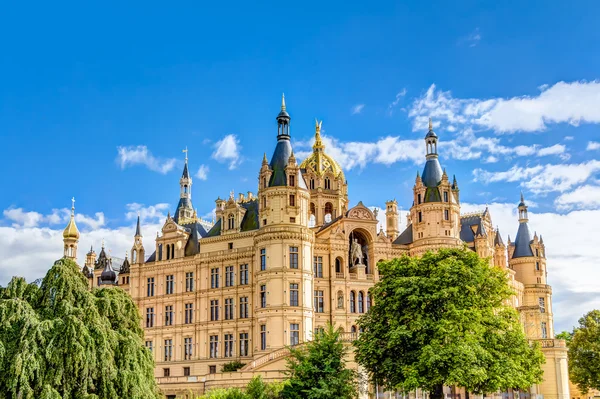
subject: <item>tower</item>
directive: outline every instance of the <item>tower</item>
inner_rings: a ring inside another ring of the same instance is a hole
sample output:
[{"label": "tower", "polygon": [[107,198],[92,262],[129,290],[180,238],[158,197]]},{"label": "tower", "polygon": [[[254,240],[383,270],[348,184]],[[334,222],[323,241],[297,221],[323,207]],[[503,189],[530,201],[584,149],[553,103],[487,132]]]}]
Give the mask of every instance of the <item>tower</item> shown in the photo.
[{"label": "tower", "polygon": [[76,199],[72,198],[72,205],[70,219],[66,227],[63,232],[64,252],[64,257],[72,260],[76,262],[77,254],[77,246],[80,235],[77,227],[75,222],[74,207],[75,200]]},{"label": "tower", "polygon": [[180,199],[173,219],[179,224],[185,224],[194,218],[194,211],[192,203],[192,179],[189,173],[188,164],[188,151],[187,148],[183,151],[185,154],[185,162],[182,176],[180,179]]},{"label": "tower", "polygon": [[396,200],[386,201],[386,234],[392,241],[396,239],[400,233],[399,228],[399,221],[398,204]]},{"label": "tower", "polygon": [[313,152],[301,163],[300,168],[305,181],[307,182],[310,193],[309,220],[311,227],[318,227],[331,222],[334,219],[344,214],[348,206],[347,183],[343,172],[340,166],[332,157],[325,153],[325,146],[320,135],[322,122],[316,121],[315,130],[315,141],[313,145]]},{"label": "tower", "polygon": [[501,234],[498,228],[496,228],[494,242],[494,257],[493,255],[494,266],[500,267],[504,269],[507,268],[507,251],[506,246],[502,239]]},{"label": "tower", "polygon": [[144,262],[145,258],[145,251],[143,246],[141,230],[140,221],[140,216],[138,212],[136,228],[134,239],[134,243],[131,250],[131,264],[140,264]]}]

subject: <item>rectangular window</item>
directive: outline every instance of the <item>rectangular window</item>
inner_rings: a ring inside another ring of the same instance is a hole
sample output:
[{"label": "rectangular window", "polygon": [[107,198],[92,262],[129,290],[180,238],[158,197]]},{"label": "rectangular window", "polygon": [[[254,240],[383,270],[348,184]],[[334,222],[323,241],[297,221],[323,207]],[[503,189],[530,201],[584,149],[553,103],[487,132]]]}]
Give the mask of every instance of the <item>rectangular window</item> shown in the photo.
[{"label": "rectangular window", "polygon": [[541,313],[545,313],[545,298],[541,297],[539,299],[539,303],[540,311]]},{"label": "rectangular window", "polygon": [[219,319],[219,311],[218,307],[219,305],[219,301],[215,299],[210,301],[210,320],[213,321],[218,321]]},{"label": "rectangular window", "polygon": [[234,273],[233,266],[226,266],[225,270],[226,276],[225,274],[226,279],[225,284],[226,287],[230,287],[234,285]]},{"label": "rectangular window", "polygon": [[183,374],[184,376],[188,376],[192,375],[190,373],[190,367],[184,367],[183,370]]},{"label": "rectangular window", "polygon": [[249,278],[248,269],[248,264],[243,264],[241,265],[240,266],[240,278],[239,276],[240,281],[240,285],[248,285],[249,283],[249,281],[248,276]]},{"label": "rectangular window", "polygon": [[234,316],[234,311],[233,298],[226,298],[225,301],[225,320],[233,320]]},{"label": "rectangular window", "polygon": [[539,271],[540,269],[540,267],[539,262],[536,262],[536,270]]},{"label": "rectangular window", "polygon": [[418,221],[419,223],[422,222],[422,212],[418,212]]},{"label": "rectangular window", "polygon": [[248,297],[244,296],[245,297],[240,297],[240,313],[239,317],[242,318],[247,318],[249,317],[248,310]]},{"label": "rectangular window", "polygon": [[218,335],[211,335],[210,338],[210,348],[209,354],[210,358],[217,358],[218,356]]},{"label": "rectangular window", "polygon": [[448,202],[448,192],[446,191],[445,190],[443,194],[444,202]]},{"label": "rectangular window", "polygon": [[261,308],[266,308],[266,285],[261,285],[260,288],[260,300]]},{"label": "rectangular window", "polygon": [[231,243],[228,243],[228,249],[231,250],[233,249],[233,242],[229,242]]},{"label": "rectangular window", "polygon": [[167,275],[166,278],[166,293],[167,295],[175,293],[174,292],[174,275]]},{"label": "rectangular window", "polygon": [[541,331],[542,337],[543,339],[547,339],[548,337],[547,331],[547,327],[546,322],[542,322],[541,325]]},{"label": "rectangular window", "polygon": [[169,377],[170,375],[170,368],[164,368],[163,371],[163,376],[165,377]]},{"label": "rectangular window", "polygon": [[224,337],[224,357],[233,357],[233,344],[234,346],[233,334],[225,334]]},{"label": "rectangular window", "polygon": [[209,368],[209,374],[216,374],[216,365],[210,365]]},{"label": "rectangular window", "polygon": [[318,278],[322,278],[323,276],[323,258],[320,256],[314,256],[313,261],[313,269],[314,277]]},{"label": "rectangular window", "polygon": [[314,293],[314,306],[315,312],[319,313],[323,313],[324,311],[324,298],[323,291],[321,290],[315,290]]},{"label": "rectangular window", "polygon": [[248,333],[240,333],[239,336],[239,356],[248,356]]},{"label": "rectangular window", "polygon": [[164,361],[171,361],[172,359],[172,350],[173,348],[172,339],[168,339],[164,341]]},{"label": "rectangular window", "polygon": [[263,247],[260,251],[260,270],[262,271],[266,270],[266,249],[264,248]]},{"label": "rectangular window", "polygon": [[173,325],[173,307],[172,305],[168,305],[166,306],[165,307],[165,326],[169,326]]},{"label": "rectangular window", "polygon": [[154,327],[154,322],[155,318],[154,309],[153,307],[148,307],[150,308],[146,308],[146,326],[147,328]]},{"label": "rectangular window", "polygon": [[298,290],[299,285],[296,283],[291,283],[290,286],[290,306],[299,306],[299,302],[298,298],[299,294],[299,288]]},{"label": "rectangular window", "polygon": [[421,194],[418,194],[418,204],[421,204]]},{"label": "rectangular window", "polygon": [[449,210],[445,209],[447,210],[444,210],[444,220],[449,220]]},{"label": "rectangular window", "polygon": [[194,273],[192,272],[186,272],[186,292],[190,292],[194,291]]},{"label": "rectangular window", "polygon": [[154,277],[151,277],[147,279],[147,296],[150,297],[154,296]]},{"label": "rectangular window", "polygon": [[290,344],[291,346],[298,345],[299,343],[299,324],[294,323],[290,323]]},{"label": "rectangular window", "polygon": [[144,342],[146,343],[145,344],[146,348],[148,348],[150,352],[153,352],[153,341],[149,340]]},{"label": "rectangular window", "polygon": [[293,195],[289,195],[289,205],[291,206],[295,206],[295,195],[291,194]]},{"label": "rectangular window", "polygon": [[266,329],[266,325],[262,324],[264,325],[260,325],[260,347],[262,351],[266,350],[267,344]]},{"label": "rectangular window", "polygon": [[298,269],[298,247],[289,247],[289,267],[292,269]]},{"label": "rectangular window", "polygon": [[290,175],[289,178],[289,186],[294,187],[295,185],[295,177],[294,175]]},{"label": "rectangular window", "polygon": [[185,306],[185,324],[189,324],[193,323],[193,303],[186,303]]},{"label": "rectangular window", "polygon": [[219,288],[219,268],[212,268],[211,271],[211,288]]},{"label": "rectangular window", "polygon": [[290,223],[296,223],[296,218],[294,217],[290,217]]},{"label": "rectangular window", "polygon": [[185,337],[184,340],[184,360],[191,360],[193,351],[192,338],[190,337]]}]

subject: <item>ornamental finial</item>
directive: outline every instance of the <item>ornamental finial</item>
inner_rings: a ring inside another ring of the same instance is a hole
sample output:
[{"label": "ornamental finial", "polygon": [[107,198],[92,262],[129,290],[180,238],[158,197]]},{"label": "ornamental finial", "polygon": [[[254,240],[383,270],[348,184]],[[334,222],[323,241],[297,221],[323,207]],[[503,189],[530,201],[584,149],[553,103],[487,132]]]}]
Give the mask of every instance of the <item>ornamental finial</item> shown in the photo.
[{"label": "ornamental finial", "polygon": [[284,93],[282,93],[282,97],[281,110],[284,111],[286,110],[285,98]]},{"label": "ornamental finial", "polygon": [[433,118],[429,117],[429,131],[432,131],[433,129],[432,123],[432,119]]},{"label": "ornamental finial", "polygon": [[185,153],[185,163],[188,163],[188,149],[186,145],[186,147],[183,151],[182,149],[182,152]]},{"label": "ornamental finial", "polygon": [[72,197],[72,201],[71,216],[74,216],[75,203],[75,199],[76,198]]}]

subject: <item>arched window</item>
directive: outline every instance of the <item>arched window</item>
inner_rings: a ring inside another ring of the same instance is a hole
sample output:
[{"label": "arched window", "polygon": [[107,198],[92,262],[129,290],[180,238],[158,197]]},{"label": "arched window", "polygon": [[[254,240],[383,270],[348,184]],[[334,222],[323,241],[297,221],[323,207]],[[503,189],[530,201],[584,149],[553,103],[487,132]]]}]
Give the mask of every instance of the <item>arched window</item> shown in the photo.
[{"label": "arched window", "polygon": [[331,190],[331,182],[329,177],[326,177],[324,181],[325,188],[324,186],[324,188],[329,190],[330,188]]},{"label": "arched window", "polygon": [[364,294],[361,290],[358,294],[358,312],[360,313],[364,313]]},{"label": "arched window", "polygon": [[132,252],[132,262],[135,263],[137,262],[137,251],[135,248]]},{"label": "arched window", "polygon": [[327,223],[331,222],[332,218],[333,210],[333,205],[329,202],[328,201],[325,205],[324,215],[325,219],[326,224]]},{"label": "arched window", "polygon": [[352,313],[356,313],[356,296],[355,291],[351,291],[350,296],[350,312]]},{"label": "arched window", "polygon": [[351,332],[354,333],[358,332],[357,331],[357,329],[355,325],[354,324],[351,328]]},{"label": "arched window", "polygon": [[343,268],[342,267],[342,262],[340,258],[338,256],[335,261],[335,267],[336,273],[342,273]]},{"label": "arched window", "polygon": [[184,185],[184,193],[187,194],[188,190],[188,186],[186,185]]},{"label": "arched window", "polygon": [[366,311],[367,313],[370,309],[372,305],[370,293],[368,292],[367,291],[366,302]]},{"label": "arched window", "polygon": [[228,229],[234,229],[235,227],[235,218],[233,214],[230,214],[228,217]]}]

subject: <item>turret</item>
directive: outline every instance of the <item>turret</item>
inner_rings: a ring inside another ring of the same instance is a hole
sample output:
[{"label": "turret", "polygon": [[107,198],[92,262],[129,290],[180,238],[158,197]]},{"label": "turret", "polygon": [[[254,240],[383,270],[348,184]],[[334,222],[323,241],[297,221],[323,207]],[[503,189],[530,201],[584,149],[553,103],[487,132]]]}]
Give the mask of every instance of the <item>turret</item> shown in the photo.
[{"label": "turret", "polygon": [[76,199],[72,198],[72,205],[70,218],[68,223],[66,227],[63,232],[64,253],[64,257],[72,260],[76,262],[77,254],[77,246],[80,235],[77,227],[75,222],[74,207],[75,200]]},{"label": "turret", "polygon": [[140,218],[140,214],[138,213],[135,233],[134,238],[134,243],[131,250],[131,264],[139,264],[144,263],[145,259],[145,250],[143,244],[141,229]]},{"label": "turret", "polygon": [[386,234],[392,241],[396,239],[400,233],[399,228],[399,221],[398,204],[396,200],[386,201]]},{"label": "turret", "polygon": [[180,179],[180,199],[173,218],[176,223],[181,224],[186,224],[193,220],[194,214],[194,209],[192,203],[192,179],[189,173],[188,164],[188,151],[187,148],[183,151],[185,154],[185,162],[182,176]]},{"label": "turret", "polygon": [[506,246],[503,241],[500,232],[498,228],[496,228],[494,242],[494,265],[498,267],[505,268],[507,267],[507,259]]}]

